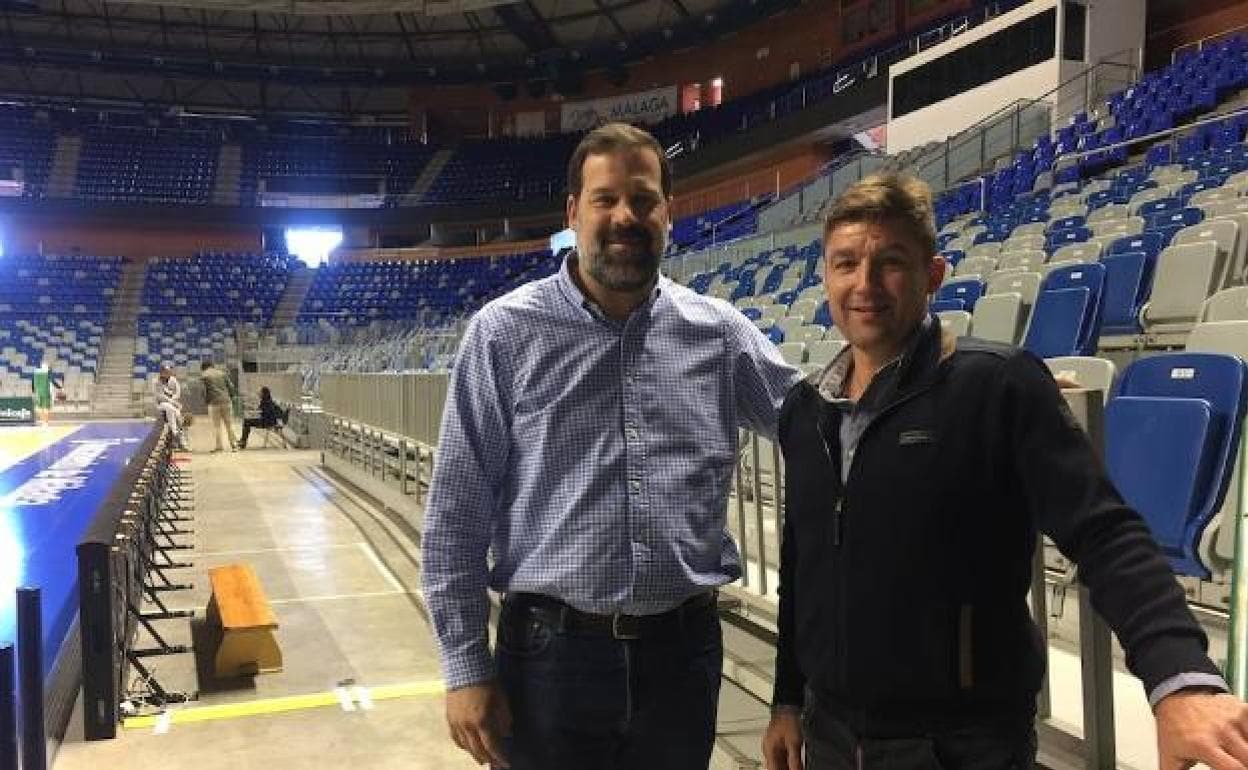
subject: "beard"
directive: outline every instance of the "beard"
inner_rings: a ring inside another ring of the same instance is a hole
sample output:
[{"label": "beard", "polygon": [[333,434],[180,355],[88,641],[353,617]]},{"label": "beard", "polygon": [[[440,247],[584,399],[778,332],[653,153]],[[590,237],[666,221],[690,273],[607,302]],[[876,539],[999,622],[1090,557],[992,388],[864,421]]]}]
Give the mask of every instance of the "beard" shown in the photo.
[{"label": "beard", "polygon": [[[665,233],[659,233],[656,241],[655,236],[640,228],[610,234],[611,238],[596,240],[592,249],[583,249],[578,243],[578,253],[581,267],[600,285],[611,291],[636,291],[651,285],[658,273],[659,263],[667,245]],[[610,247],[618,243],[618,239],[626,240],[627,249],[613,251]]]}]

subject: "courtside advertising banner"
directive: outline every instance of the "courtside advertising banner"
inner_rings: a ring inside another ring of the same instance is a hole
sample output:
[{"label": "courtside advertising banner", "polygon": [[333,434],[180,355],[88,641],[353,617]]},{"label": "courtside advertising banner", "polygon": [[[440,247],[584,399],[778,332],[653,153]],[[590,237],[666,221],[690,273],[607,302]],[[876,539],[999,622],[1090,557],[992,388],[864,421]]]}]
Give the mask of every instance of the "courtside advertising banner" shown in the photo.
[{"label": "courtside advertising banner", "polygon": [[0,399],[0,426],[11,425],[26,425],[33,424],[35,416],[34,407],[34,401],[32,397],[7,397]]}]

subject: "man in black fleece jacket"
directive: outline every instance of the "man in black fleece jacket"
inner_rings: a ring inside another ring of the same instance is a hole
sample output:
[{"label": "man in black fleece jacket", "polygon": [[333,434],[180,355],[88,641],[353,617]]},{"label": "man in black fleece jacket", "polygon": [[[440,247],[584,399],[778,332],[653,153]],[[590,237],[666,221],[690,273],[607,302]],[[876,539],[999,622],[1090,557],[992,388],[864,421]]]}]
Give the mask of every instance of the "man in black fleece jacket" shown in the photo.
[{"label": "man in black fleece jacket", "polygon": [[779,635],[773,715],[763,743],[768,770],[863,768],[894,770],[1002,770],[1031,767],[1035,757],[1034,703],[1043,675],[1045,651],[1026,604],[1032,554],[1041,531],[1077,564],[1096,608],[1119,636],[1131,670],[1144,682],[1157,719],[1160,768],[1170,770],[1201,760],[1216,770],[1248,769],[1248,707],[1232,696],[1206,651],[1207,641],[1144,521],[1121,500],[1042,362],[1017,348],[965,338],[955,341],[927,311],[927,297],[940,286],[946,265],[936,251],[930,192],[922,182],[893,175],[876,175],[857,184],[836,201],[824,227],[824,282],[833,319],[850,344],[832,364],[792,388],[781,411],[779,435],[787,466],[786,516],[781,549]]}]

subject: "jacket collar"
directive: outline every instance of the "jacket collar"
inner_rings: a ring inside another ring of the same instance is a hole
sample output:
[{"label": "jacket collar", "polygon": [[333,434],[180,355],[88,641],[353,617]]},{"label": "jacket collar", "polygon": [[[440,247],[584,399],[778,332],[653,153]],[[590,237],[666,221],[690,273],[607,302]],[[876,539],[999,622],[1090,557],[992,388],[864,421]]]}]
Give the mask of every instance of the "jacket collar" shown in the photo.
[{"label": "jacket collar", "polygon": [[[909,390],[923,386],[935,377],[940,364],[952,355],[956,347],[956,336],[944,328],[936,314],[929,314],[916,328],[902,353],[882,370],[897,366],[887,402]],[[827,366],[811,375],[807,381],[826,401],[844,397],[844,390],[852,360],[852,346],[847,346]]]}]

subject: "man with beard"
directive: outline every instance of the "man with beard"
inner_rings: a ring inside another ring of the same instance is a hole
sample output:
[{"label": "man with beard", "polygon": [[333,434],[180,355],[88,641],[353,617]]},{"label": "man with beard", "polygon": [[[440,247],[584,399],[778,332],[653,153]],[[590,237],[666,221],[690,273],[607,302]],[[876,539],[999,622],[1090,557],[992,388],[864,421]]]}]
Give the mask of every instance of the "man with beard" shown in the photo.
[{"label": "man with beard", "polygon": [[[662,149],[648,133],[623,124],[608,124],[586,135],[569,161],[566,214],[578,246],[556,275],[526,285],[486,305],[467,326],[452,374],[423,535],[423,585],[447,679],[447,717],[452,738],[479,762],[517,770],[608,767],[689,770],[707,767],[713,743],[722,654],[715,588],[740,576],[739,556],[726,530],[726,500],[742,425],[773,437],[779,404],[799,375],[748,320],[724,301],[702,296],[663,277],[658,269],[670,226],[671,171]],[[504,595],[493,656],[487,635],[488,588]]]}]

